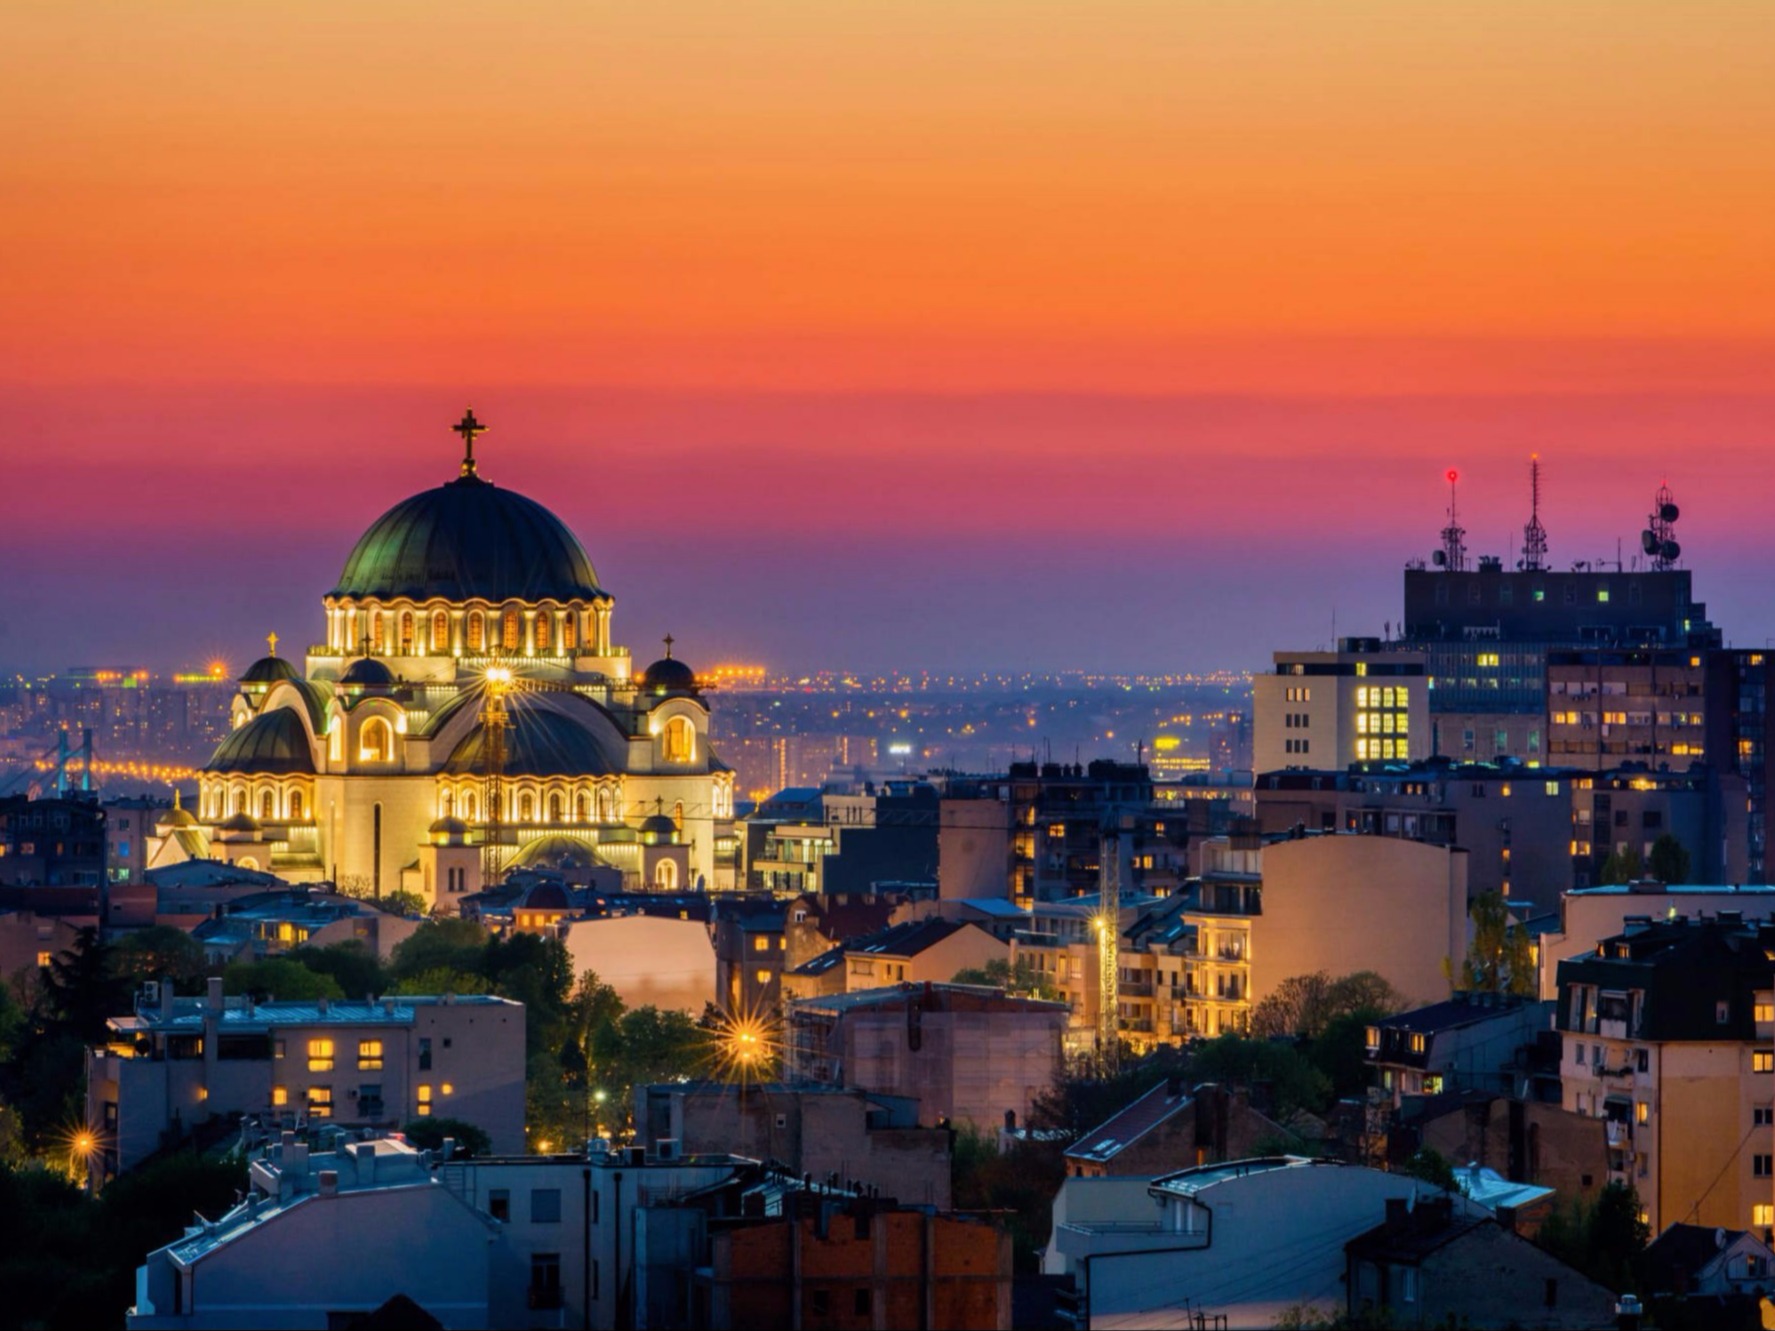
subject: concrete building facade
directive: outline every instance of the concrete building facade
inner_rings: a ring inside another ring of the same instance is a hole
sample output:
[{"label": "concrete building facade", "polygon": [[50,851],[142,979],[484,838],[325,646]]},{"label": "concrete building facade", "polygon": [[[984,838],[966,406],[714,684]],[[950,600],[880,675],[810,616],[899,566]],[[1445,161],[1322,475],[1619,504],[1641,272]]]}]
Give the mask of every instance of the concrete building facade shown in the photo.
[{"label": "concrete building facade", "polygon": [[521,1003],[488,995],[398,996],[371,1002],[255,1002],[246,998],[223,998],[220,979],[212,979],[204,998],[176,998],[166,982],[144,986],[133,1015],[111,1019],[109,1042],[87,1050],[86,1122],[98,1130],[101,1146],[88,1165],[95,1188],[202,1124],[231,1115],[255,1116],[268,1123],[323,1122],[389,1128],[432,1114],[465,1120],[485,1129],[497,1150],[523,1150],[525,1101],[525,1009]]},{"label": "concrete building facade", "polygon": [[1255,770],[1261,773],[1308,767],[1338,770],[1360,761],[1418,761],[1432,753],[1428,720],[1429,692],[1424,657],[1419,653],[1386,649],[1376,639],[1344,638],[1333,652],[1275,652],[1273,671],[1253,678],[1253,735]]},{"label": "concrete building facade", "polygon": [[1034,1098],[1049,1087],[1060,1068],[1068,1013],[1062,1004],[1012,998],[992,989],[934,983],[897,986],[798,1001],[787,1012],[785,1078],[792,1083],[853,1087],[918,1100],[922,1125],[971,1123],[982,1132],[996,1132],[1007,1109],[1026,1119]]}]

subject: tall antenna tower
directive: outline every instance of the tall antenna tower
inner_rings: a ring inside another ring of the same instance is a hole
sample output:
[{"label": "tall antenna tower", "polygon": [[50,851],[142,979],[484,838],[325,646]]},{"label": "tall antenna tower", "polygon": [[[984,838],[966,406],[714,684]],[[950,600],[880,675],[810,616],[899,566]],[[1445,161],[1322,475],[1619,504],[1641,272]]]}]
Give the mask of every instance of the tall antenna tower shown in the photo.
[{"label": "tall antenna tower", "polygon": [[1437,566],[1451,572],[1465,571],[1466,565],[1465,531],[1458,523],[1457,500],[1458,470],[1451,468],[1444,474],[1450,489],[1450,497],[1448,509],[1448,525],[1442,530],[1442,548],[1435,553],[1433,559]]},{"label": "tall antenna tower", "polygon": [[1681,513],[1666,482],[1661,484],[1655,495],[1653,509],[1649,516],[1646,530],[1642,532],[1642,550],[1650,559],[1651,568],[1656,571],[1666,571],[1673,567],[1681,555],[1681,546],[1674,538],[1674,525]]},{"label": "tall antenna tower", "polygon": [[1538,516],[1540,481],[1540,468],[1538,454],[1531,455],[1531,518],[1524,528],[1524,541],[1520,569],[1527,571],[1540,571],[1546,566],[1547,544],[1547,534]]}]

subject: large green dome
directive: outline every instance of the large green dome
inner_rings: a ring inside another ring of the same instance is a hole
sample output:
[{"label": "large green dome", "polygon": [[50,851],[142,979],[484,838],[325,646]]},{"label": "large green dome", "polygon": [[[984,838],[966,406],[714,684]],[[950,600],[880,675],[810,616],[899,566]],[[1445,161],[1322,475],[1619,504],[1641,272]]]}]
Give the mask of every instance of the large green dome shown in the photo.
[{"label": "large green dome", "polygon": [[464,601],[477,598],[489,601],[583,600],[603,595],[586,552],[569,529],[541,504],[470,475],[405,500],[379,518],[355,545],[331,597]]}]

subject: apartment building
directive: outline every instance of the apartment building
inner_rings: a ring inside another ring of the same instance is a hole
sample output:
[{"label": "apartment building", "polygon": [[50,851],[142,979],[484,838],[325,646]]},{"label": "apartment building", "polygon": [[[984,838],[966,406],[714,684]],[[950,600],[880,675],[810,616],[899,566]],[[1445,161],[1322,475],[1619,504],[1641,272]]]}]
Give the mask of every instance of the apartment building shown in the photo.
[{"label": "apartment building", "polygon": [[1340,769],[1361,761],[1419,761],[1432,753],[1428,720],[1429,690],[1424,656],[1419,652],[1384,649],[1377,638],[1343,638],[1336,651],[1276,652],[1272,671],[1253,678],[1253,725],[1255,770],[1260,773],[1296,768]]},{"label": "apartment building", "polygon": [[1734,911],[1710,917],[1630,918],[1623,932],[1601,939],[1592,954],[1562,961],[1558,967],[1557,1025],[1563,1040],[1561,1072],[1565,1109],[1605,1121],[1611,1179],[1635,1187],[1654,1234],[1675,1222],[1762,1230],[1775,1221],[1775,1006],[1775,925],[1749,922]]},{"label": "apartment building", "polygon": [[981,987],[930,983],[901,985],[797,1001],[788,1006],[785,1034],[785,1081],[856,1088],[918,1100],[921,1124],[969,1122],[984,1132],[997,1131],[1007,1109],[1026,1119],[1033,1100],[1051,1084],[1061,1065],[1067,1010],[1062,1004],[1015,998]]},{"label": "apartment building", "polygon": [[264,1002],[222,996],[221,981],[212,977],[202,998],[178,998],[167,982],[144,985],[132,1015],[110,1019],[108,1043],[87,1050],[86,1121],[99,1130],[100,1146],[89,1163],[94,1188],[204,1124],[233,1115],[255,1116],[273,1123],[323,1122],[389,1128],[432,1114],[465,1120],[485,1129],[498,1151],[524,1149],[525,1008],[521,1003],[488,995],[399,996],[368,1002]]},{"label": "apartment building", "polygon": [[1006,898],[1021,906],[1097,892],[1107,868],[1122,889],[1138,893],[1173,890],[1182,877],[1189,822],[1184,812],[1155,806],[1155,785],[1148,766],[1098,759],[1088,764],[1012,763],[1004,776],[951,779],[940,803],[938,892],[944,900],[985,897]]},{"label": "apartment building", "polygon": [[1259,773],[1254,790],[1258,831],[1279,836],[1293,829],[1396,837],[1464,848],[1468,853],[1468,887],[1474,895],[1490,892],[1550,905],[1574,885],[1574,802],[1583,786],[1587,798],[1591,774],[1568,769],[1529,766],[1512,759],[1497,763],[1457,762],[1434,758],[1423,762],[1368,764],[1340,770],[1321,768]]},{"label": "apartment building", "polygon": [[1396,1109],[1407,1095],[1439,1095],[1461,1091],[1476,1091],[1517,1096],[1524,1094],[1530,1052],[1540,1033],[1551,1026],[1552,1004],[1499,994],[1456,992],[1448,1001],[1418,1008],[1377,1021],[1366,1029],[1365,1059]]},{"label": "apartment building", "polygon": [[1299,835],[1272,840],[1246,833],[1203,843],[1200,849],[1201,876],[1195,900],[1182,912],[1181,921],[1195,930],[1193,949],[1184,956],[1181,1023],[1184,1031],[1209,1036],[1247,1029],[1252,1007],[1288,978],[1324,971],[1337,975],[1371,969],[1409,998],[1428,1003],[1449,993],[1448,966],[1465,957],[1468,931],[1467,851],[1387,836]]}]

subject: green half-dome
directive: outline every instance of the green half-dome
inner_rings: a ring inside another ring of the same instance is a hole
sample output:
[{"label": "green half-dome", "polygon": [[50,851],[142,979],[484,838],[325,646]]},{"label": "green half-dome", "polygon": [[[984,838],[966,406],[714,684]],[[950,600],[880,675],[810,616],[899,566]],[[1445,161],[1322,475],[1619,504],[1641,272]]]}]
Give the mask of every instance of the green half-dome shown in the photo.
[{"label": "green half-dome", "polygon": [[229,734],[204,769],[213,773],[292,774],[313,774],[315,769],[311,747],[299,713],[290,708],[279,707],[261,714]]},{"label": "green half-dome", "polygon": [[537,502],[471,475],[408,498],[376,520],[356,544],[333,591],[332,597],[463,601],[472,600],[580,600],[603,596],[590,560],[575,536],[558,518]]},{"label": "green half-dome", "polygon": [[[602,713],[588,707],[583,718],[566,715],[530,698],[509,699],[504,774],[511,777],[598,776],[617,774],[624,770],[623,740]],[[476,774],[486,772],[485,727],[478,722],[455,747],[442,770],[452,774]]]}]

